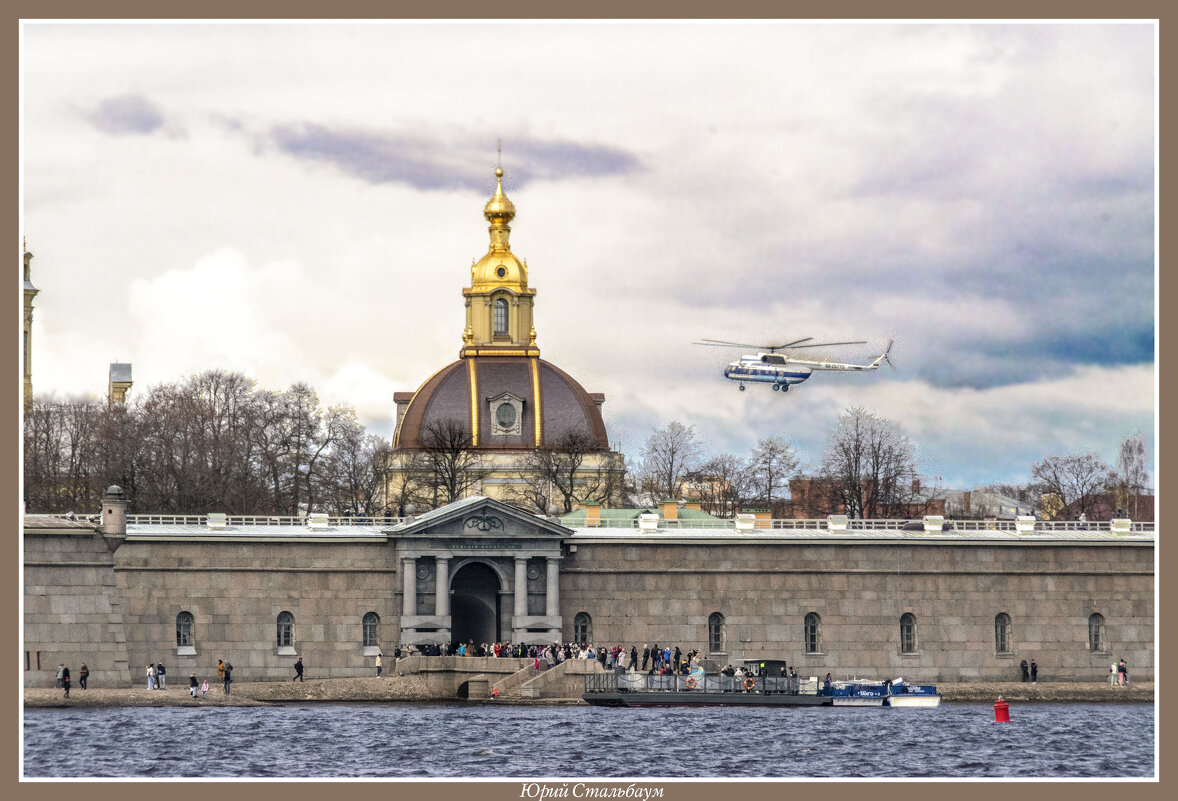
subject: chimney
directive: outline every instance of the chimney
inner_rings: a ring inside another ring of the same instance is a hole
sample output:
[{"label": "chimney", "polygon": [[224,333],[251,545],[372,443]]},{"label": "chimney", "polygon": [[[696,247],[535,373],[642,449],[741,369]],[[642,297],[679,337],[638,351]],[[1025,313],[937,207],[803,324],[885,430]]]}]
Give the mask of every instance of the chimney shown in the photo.
[{"label": "chimney", "polygon": [[601,504],[593,501],[582,502],[586,512],[585,523],[586,527],[599,527],[601,523]]},{"label": "chimney", "polygon": [[662,516],[664,520],[678,520],[678,503],[676,499],[667,498],[662,501]]},{"label": "chimney", "polygon": [[971,515],[971,491],[963,491],[962,495],[963,499],[963,513],[966,517]]},{"label": "chimney", "polygon": [[912,490],[913,494],[918,494],[920,491],[920,479],[915,477],[912,481]]},{"label": "chimney", "polygon": [[126,514],[127,504],[126,495],[118,485],[111,485],[107,490],[103,498],[102,513],[99,529],[109,549],[113,552],[125,541],[127,533]]}]

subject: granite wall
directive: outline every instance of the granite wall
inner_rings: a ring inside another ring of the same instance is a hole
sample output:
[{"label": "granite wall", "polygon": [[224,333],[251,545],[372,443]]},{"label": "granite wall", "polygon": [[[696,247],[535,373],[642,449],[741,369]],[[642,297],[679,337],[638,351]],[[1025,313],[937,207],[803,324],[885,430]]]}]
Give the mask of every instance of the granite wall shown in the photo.
[{"label": "granite wall", "polygon": [[[565,541],[559,601],[567,640],[578,612],[590,614],[594,643],[638,645],[655,642],[708,652],[708,616],[717,612],[725,618],[720,662],[757,657],[787,658],[803,675],[867,676],[948,682],[1015,679],[1021,658],[1037,659],[1041,679],[1088,681],[1105,677],[1110,662],[1125,657],[1135,678],[1153,679],[1154,543],[1102,540],[1006,544],[963,540],[959,543],[889,542],[701,543],[654,533],[644,542],[596,542],[577,537],[575,553]],[[394,539],[359,542],[128,540],[116,549],[87,524],[47,524],[40,528],[25,523],[25,686],[52,686],[56,665],[88,663],[94,686],[126,686],[142,681],[147,662],[164,662],[171,686],[183,685],[189,673],[214,677],[218,658],[232,662],[237,680],[290,680],[296,653],[303,658],[308,678],[373,675],[373,649],[363,647],[362,619],[370,611],[380,615],[379,645],[387,656],[397,643],[402,605]],[[177,648],[175,619],[182,610],[194,615],[194,654]],[[807,612],[820,616],[820,651],[805,653],[802,623]],[[283,610],[294,615],[294,649],[277,648],[276,619]],[[900,653],[900,617],[907,612],[916,617],[917,649]],[[1088,647],[1088,620],[1094,612],[1104,617],[1106,648],[1094,653]],[[995,615],[1010,615],[1012,643],[1008,653],[995,652]]]}]

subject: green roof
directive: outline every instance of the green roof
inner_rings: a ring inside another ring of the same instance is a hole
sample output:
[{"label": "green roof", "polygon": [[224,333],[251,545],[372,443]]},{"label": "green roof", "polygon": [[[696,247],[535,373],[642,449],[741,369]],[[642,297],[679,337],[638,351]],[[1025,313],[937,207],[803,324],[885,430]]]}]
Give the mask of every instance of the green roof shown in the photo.
[{"label": "green roof", "polygon": [[[661,507],[654,508],[600,508],[600,520],[625,520],[634,519],[643,514],[657,514],[661,519],[665,519],[661,512]],[[722,519],[699,510],[687,509],[678,509],[678,519],[685,520],[712,520],[720,523]],[[586,519],[586,510],[582,509],[561,516],[559,520],[572,522]]]}]

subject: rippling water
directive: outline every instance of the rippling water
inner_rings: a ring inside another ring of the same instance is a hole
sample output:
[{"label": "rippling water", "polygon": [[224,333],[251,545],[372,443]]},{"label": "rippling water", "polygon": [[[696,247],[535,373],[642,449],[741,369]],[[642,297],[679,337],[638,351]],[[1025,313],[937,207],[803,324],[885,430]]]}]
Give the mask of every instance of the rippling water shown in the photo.
[{"label": "rippling water", "polygon": [[613,709],[589,707],[334,704],[252,708],[206,708],[30,709],[24,717],[24,775],[32,777],[617,777],[1148,777],[1154,775],[1154,708],[1148,705],[1012,705],[1011,724],[995,724],[991,706],[950,704],[935,709],[727,708]]}]

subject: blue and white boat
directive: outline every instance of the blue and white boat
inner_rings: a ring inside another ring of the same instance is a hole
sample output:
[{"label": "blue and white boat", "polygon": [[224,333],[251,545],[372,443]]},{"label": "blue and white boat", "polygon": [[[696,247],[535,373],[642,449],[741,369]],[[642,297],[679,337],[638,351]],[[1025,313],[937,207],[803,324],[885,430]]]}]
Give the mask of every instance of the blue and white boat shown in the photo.
[{"label": "blue and white boat", "polygon": [[832,706],[878,707],[883,706],[888,693],[887,684],[876,681],[860,680],[846,680],[833,682],[829,686],[825,686],[818,693],[832,697]]},{"label": "blue and white boat", "polygon": [[920,685],[905,683],[901,677],[891,682],[884,702],[890,707],[936,707],[940,705],[941,697],[935,685]]}]

